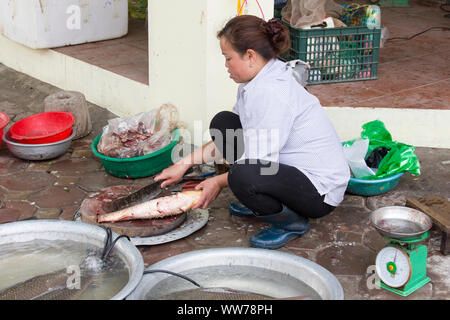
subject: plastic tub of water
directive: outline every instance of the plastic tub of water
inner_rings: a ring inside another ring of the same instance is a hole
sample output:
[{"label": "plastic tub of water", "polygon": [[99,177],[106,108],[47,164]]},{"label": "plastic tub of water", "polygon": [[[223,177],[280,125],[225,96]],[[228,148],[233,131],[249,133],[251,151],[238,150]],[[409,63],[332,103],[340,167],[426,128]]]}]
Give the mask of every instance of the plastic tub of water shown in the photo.
[{"label": "plastic tub of water", "polygon": [[[283,299],[295,297],[302,297],[315,300],[344,300],[344,293],[341,285],[335,276],[323,267],[307,259],[284,252],[253,248],[215,248],[189,252],[165,259],[151,266],[147,270],[165,270],[178,273],[188,277],[206,288],[227,288],[265,296],[275,299]],[[181,296],[177,293],[198,288],[189,281],[166,273],[149,273],[144,275],[141,281],[134,291],[126,298],[132,300],[168,300],[175,296],[181,300],[189,300],[188,296]]]},{"label": "plastic tub of water", "polygon": [[[78,222],[54,220],[33,220],[9,223],[0,225],[0,254],[2,258],[0,262],[0,298],[8,298],[8,291],[25,281],[30,290],[35,290],[37,286],[43,287],[42,281],[34,280],[38,277],[56,272],[64,274],[65,269],[68,286],[79,273],[81,288],[63,288],[68,295],[64,300],[75,299],[104,300],[106,299],[119,300],[123,299],[132,292],[142,278],[144,267],[142,256],[136,247],[130,242],[123,238],[119,239],[112,251],[111,260],[112,266],[98,273],[95,278],[80,272],[80,262],[84,260],[88,251],[102,252],[106,237],[106,233],[103,228]],[[22,291],[22,295],[29,295],[28,291]],[[117,238],[118,234],[113,233],[113,239]],[[22,299],[19,294],[15,299]],[[91,280],[86,288],[87,280]]]}]

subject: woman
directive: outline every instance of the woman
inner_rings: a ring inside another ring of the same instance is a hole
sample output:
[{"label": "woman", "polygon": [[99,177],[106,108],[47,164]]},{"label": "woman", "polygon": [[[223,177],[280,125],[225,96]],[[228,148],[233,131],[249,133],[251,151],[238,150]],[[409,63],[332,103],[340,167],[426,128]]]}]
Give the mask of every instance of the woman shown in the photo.
[{"label": "woman", "polygon": [[218,34],[221,49],[226,61],[225,65],[232,79],[239,84],[236,103],[232,112],[222,111],[213,118],[210,125],[212,140],[158,175],[154,180],[164,180],[162,187],[178,182],[187,170],[195,164],[210,162],[215,158],[223,156],[232,166],[229,172],[207,179],[196,187],[202,190],[202,196],[194,208],[205,208],[215,199],[222,189],[228,186],[240,202],[230,203],[230,212],[237,215],[254,216],[272,224],[269,228],[262,230],[251,238],[251,246],[272,249],[281,247],[289,241],[306,233],[310,229],[309,218],[319,218],[331,213],[342,200],[350,175],[338,136],[316,97],[308,93],[294,78],[292,69],[275,57],[289,47],[289,31],[277,18],[266,22],[255,16],[244,15],[232,18]]}]

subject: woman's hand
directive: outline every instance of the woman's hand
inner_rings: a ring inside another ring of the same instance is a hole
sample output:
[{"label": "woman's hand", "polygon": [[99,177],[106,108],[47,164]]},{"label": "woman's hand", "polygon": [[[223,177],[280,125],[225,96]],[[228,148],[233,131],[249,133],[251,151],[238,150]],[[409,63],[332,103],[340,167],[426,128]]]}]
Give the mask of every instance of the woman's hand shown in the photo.
[{"label": "woman's hand", "polygon": [[221,175],[211,178],[205,180],[199,184],[194,188],[197,190],[202,190],[201,196],[197,203],[191,208],[194,209],[200,208],[205,209],[209,206],[209,204],[215,200],[221,191],[227,184],[228,173],[226,173]]},{"label": "woman's hand", "polygon": [[180,181],[183,177],[187,170],[197,164],[202,164],[214,160],[213,154],[216,155],[214,142],[210,141],[190,154],[178,162],[171,166],[165,169],[158,175],[153,179],[156,181],[164,180],[161,185],[162,188],[172,185]]},{"label": "woman's hand", "polygon": [[154,178],[154,181],[166,180],[161,183],[161,188],[163,188],[167,186],[169,186],[178,182],[182,179],[185,173],[189,168],[190,166],[185,165],[180,163],[177,163],[165,169],[158,175]]}]

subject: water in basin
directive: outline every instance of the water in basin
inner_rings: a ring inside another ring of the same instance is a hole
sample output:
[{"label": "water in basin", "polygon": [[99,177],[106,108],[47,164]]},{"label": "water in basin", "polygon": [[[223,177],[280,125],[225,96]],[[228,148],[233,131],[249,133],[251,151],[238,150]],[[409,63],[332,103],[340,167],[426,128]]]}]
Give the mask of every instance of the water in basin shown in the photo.
[{"label": "water in basin", "polygon": [[[102,253],[102,248],[96,247],[91,244],[72,241],[59,241],[38,240],[30,242],[22,242],[0,245],[0,298],[6,298],[5,292],[16,285],[30,279],[37,279],[34,281],[30,280],[25,285],[30,286],[30,290],[43,285],[42,275],[53,273],[60,275],[64,282],[60,290],[66,290],[66,294],[45,295],[49,291],[44,291],[43,299],[109,299],[119,292],[126,284],[129,278],[129,270],[125,263],[113,253],[104,268],[100,268],[93,262],[101,260],[95,259]],[[87,264],[85,259],[88,252],[91,256]],[[47,283],[52,283],[53,279],[46,279]],[[21,293],[14,298],[21,299]]]},{"label": "water in basin", "polygon": [[[294,297],[303,297],[307,299],[320,300],[321,298],[318,293],[304,282],[289,275],[279,272],[262,268],[245,266],[228,265],[226,266],[216,266],[197,268],[186,271],[180,273],[192,279],[205,288],[228,288],[266,296],[275,299],[282,299]],[[169,276],[155,285],[144,297],[149,300],[172,299],[188,300],[193,299],[198,299],[199,293],[194,285],[183,279],[173,276]],[[210,296],[209,300],[215,298]]]}]

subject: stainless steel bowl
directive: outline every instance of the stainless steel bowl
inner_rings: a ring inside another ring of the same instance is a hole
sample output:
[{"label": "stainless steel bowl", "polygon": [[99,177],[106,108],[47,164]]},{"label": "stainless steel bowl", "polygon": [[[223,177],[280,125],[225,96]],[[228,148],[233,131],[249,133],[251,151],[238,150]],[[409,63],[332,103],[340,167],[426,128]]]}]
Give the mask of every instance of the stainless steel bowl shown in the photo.
[{"label": "stainless steel bowl", "polygon": [[389,206],[377,209],[370,214],[369,219],[372,224],[381,235],[391,238],[398,239],[415,238],[427,232],[432,226],[432,221],[430,217],[424,213],[415,209],[401,206]]},{"label": "stainless steel bowl", "polygon": [[[307,259],[284,252],[253,248],[214,248],[189,252],[165,259],[151,266],[145,270],[161,269],[182,274],[190,277],[204,287],[227,287],[239,290],[249,291],[277,298],[283,298],[301,295],[309,291],[316,299],[331,300],[341,300],[345,297],[342,286],[333,274],[321,266]],[[144,275],[142,280],[127,300],[140,300],[153,299],[184,290],[192,289],[192,283],[165,273],[149,273]]]},{"label": "stainless steel bowl", "polygon": [[18,143],[12,140],[10,136],[9,132],[4,132],[3,136],[3,140],[6,144],[8,148],[14,156],[26,160],[46,160],[55,158],[63,154],[68,150],[75,135],[75,130],[72,130],[71,136],[66,139],[59,141],[51,143],[45,144],[26,144]]},{"label": "stainless steel bowl", "polygon": [[[103,247],[106,234],[103,228],[83,223],[78,222],[54,220],[34,220],[30,221],[23,221],[4,224],[0,226],[0,245],[6,245],[18,242],[32,242],[38,240],[58,240],[63,241],[68,240],[90,244],[97,247]],[[133,291],[140,281],[142,277],[144,268],[143,258],[139,251],[132,243],[122,237],[117,242],[114,248],[115,252],[127,266],[129,271],[129,276],[128,283],[115,295],[110,300],[121,300],[127,297]],[[113,232],[114,240],[118,235]]]}]

